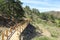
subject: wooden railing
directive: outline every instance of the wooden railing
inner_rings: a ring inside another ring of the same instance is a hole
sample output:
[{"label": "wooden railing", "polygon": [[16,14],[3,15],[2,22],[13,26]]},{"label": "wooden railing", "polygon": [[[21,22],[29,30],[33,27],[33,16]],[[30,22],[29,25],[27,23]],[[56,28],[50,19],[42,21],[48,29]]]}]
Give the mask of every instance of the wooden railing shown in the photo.
[{"label": "wooden railing", "polygon": [[15,32],[16,32],[16,30],[15,26],[13,30],[11,26],[10,30],[6,30],[5,32],[2,32],[2,40],[10,40],[10,39]]},{"label": "wooden railing", "polygon": [[10,40],[10,39],[13,35],[18,29],[17,29],[20,24],[17,25],[17,23],[15,26],[11,27],[8,29],[6,29],[3,33],[2,31],[2,35],[0,36],[2,36],[1,40]]},{"label": "wooden railing", "polygon": [[[24,25],[20,26],[20,24],[17,25],[13,27],[10,27],[9,30],[7,28],[4,33],[3,31],[2,33],[2,40],[10,40],[10,39],[17,30],[19,30],[20,33],[21,32],[27,27],[28,23],[28,21],[25,25],[24,27]],[[18,26],[19,26],[19,27],[18,28]],[[21,29],[19,29],[19,28],[20,28]]]}]

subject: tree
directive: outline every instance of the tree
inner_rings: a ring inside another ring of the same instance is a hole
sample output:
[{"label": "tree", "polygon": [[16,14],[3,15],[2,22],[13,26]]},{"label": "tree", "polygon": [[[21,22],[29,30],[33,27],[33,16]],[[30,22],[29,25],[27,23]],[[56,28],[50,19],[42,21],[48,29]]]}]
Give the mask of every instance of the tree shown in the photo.
[{"label": "tree", "polygon": [[5,1],[1,2],[0,7],[0,12],[2,12],[2,15],[5,17],[10,17],[8,18],[13,19],[14,17],[15,21],[17,19],[18,20],[23,17],[24,17],[24,11],[21,5],[22,5],[22,2],[18,0],[3,0]]},{"label": "tree", "polygon": [[40,13],[38,9],[34,8],[33,7],[32,12],[35,13],[38,17],[40,14]]},{"label": "tree", "polygon": [[[31,11],[30,7],[28,6],[27,5],[24,9],[25,12],[25,16],[29,18],[30,18],[31,14],[32,14]],[[28,17],[28,15],[29,15],[29,16]]]}]

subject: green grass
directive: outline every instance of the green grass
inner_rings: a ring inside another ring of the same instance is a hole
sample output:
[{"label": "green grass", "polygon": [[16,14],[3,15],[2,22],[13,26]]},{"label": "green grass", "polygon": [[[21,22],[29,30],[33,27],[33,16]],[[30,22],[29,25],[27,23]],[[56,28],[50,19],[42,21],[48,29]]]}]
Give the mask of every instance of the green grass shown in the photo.
[{"label": "green grass", "polygon": [[[51,36],[52,38],[48,38],[48,37],[35,37],[34,40],[57,40],[58,38],[60,38],[60,23],[58,28],[58,25],[56,25],[56,23],[53,23],[49,21],[46,21],[41,19],[35,19],[35,21],[34,22],[32,21],[33,23],[32,24],[36,27],[36,29],[39,29],[39,27],[45,28],[44,29],[47,29],[47,31],[49,31],[51,33]],[[60,40],[60,39],[59,40]]]},{"label": "green grass", "polygon": [[32,40],[57,40],[55,38],[51,38],[44,36],[40,36],[42,37],[36,37]]},{"label": "green grass", "polygon": [[[47,29],[51,34],[51,37],[53,38],[43,37],[35,37],[34,40],[57,40],[58,39],[60,35],[60,27],[58,27],[54,24],[53,23],[51,24],[52,23],[47,23],[43,21],[40,20],[40,24],[38,20],[38,22],[35,22],[33,23],[38,30],[39,28],[40,27]],[[40,26],[41,24],[43,26]],[[37,24],[39,25],[36,25]],[[60,39],[59,39],[59,40],[60,40]]]}]

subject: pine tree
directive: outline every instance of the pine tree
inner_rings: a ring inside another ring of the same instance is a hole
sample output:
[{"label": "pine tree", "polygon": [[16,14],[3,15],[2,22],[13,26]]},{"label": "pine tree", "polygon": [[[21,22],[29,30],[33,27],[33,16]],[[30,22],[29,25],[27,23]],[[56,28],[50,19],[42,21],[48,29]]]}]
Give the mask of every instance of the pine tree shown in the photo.
[{"label": "pine tree", "polygon": [[2,16],[7,17],[11,18],[10,19],[14,18],[16,20],[17,19],[18,20],[23,17],[24,17],[24,11],[22,7],[22,2],[18,0],[5,0],[1,2],[0,3],[0,11],[2,14]]}]

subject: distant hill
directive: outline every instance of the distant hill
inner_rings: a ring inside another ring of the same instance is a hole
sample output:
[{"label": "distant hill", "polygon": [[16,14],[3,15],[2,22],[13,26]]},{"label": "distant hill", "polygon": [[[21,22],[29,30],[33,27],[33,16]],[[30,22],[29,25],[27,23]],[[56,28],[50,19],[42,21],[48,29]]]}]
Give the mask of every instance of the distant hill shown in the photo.
[{"label": "distant hill", "polygon": [[50,11],[48,12],[43,12],[45,13],[49,13],[49,14],[54,16],[55,17],[60,18],[60,11]]}]

